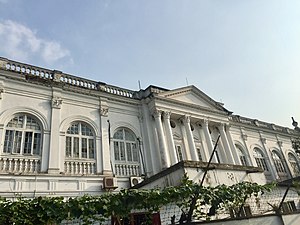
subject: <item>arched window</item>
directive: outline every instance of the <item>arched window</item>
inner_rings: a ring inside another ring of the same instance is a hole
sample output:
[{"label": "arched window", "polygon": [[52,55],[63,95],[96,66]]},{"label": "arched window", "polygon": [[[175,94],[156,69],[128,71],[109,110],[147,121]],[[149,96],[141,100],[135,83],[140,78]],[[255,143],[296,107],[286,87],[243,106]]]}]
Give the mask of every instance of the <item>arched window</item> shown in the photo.
[{"label": "arched window", "polygon": [[95,157],[95,136],[93,131],[90,126],[85,123],[81,122],[73,122],[69,127],[66,133],[66,149],[65,153],[67,158],[73,158],[90,159],[94,159]]},{"label": "arched window", "polygon": [[245,152],[244,151],[239,145],[235,145],[238,152],[238,155],[240,159],[241,163],[243,166],[247,166],[248,164]]},{"label": "arched window", "polygon": [[4,142],[3,153],[8,154],[32,155],[41,155],[42,137],[42,131],[41,127],[39,123],[35,118],[30,115],[24,114],[20,114],[11,119],[7,125],[5,129],[5,137]]},{"label": "arched window", "polygon": [[256,148],[254,148],[254,154],[253,154],[257,164],[257,166],[261,168],[265,171],[269,171],[269,169],[267,165],[265,157],[263,153],[260,149]]},{"label": "arched window", "polygon": [[114,147],[114,157],[116,161],[133,162],[139,162],[138,152],[137,145],[137,140],[134,134],[134,133],[127,129],[123,128],[121,129],[120,129],[116,132],[115,133],[113,137]]},{"label": "arched window", "polygon": [[290,164],[292,168],[292,170],[295,175],[299,175],[300,174],[300,170],[298,161],[296,157],[291,153],[288,153],[288,159]]},{"label": "arched window", "polygon": [[113,138],[114,162],[115,160],[115,171],[116,175],[121,176],[139,176],[140,174],[139,152],[138,150],[137,139],[135,135],[131,130],[124,128],[120,128],[114,133]]},{"label": "arched window", "polygon": [[278,152],[274,151],[272,151],[272,156],[275,166],[276,171],[279,173],[286,173],[286,171],[282,160],[281,157]]}]

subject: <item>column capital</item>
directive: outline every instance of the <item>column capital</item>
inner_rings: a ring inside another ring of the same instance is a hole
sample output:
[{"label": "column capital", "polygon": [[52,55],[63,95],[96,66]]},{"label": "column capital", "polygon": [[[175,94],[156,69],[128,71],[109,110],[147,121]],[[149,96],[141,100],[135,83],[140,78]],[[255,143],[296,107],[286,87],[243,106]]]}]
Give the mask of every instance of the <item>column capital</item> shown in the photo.
[{"label": "column capital", "polygon": [[164,111],[163,114],[164,118],[170,120],[171,114],[173,114],[169,111]]},{"label": "column capital", "polygon": [[100,102],[99,107],[100,115],[104,117],[107,117],[108,115],[109,108],[108,106],[107,99],[103,98],[100,98]]},{"label": "column capital", "polygon": [[155,118],[161,117],[162,113],[162,110],[160,110],[156,108],[152,111],[152,114],[154,117]]},{"label": "column capital", "polygon": [[225,123],[220,123],[218,127],[220,128],[218,129],[221,129],[225,131]]},{"label": "column capital", "polygon": [[62,99],[59,97],[54,96],[52,99],[52,108],[55,108],[60,109],[62,104]]},{"label": "column capital", "polygon": [[108,111],[109,111],[108,107],[101,106],[100,109],[100,115],[106,117],[108,116]]},{"label": "column capital", "polygon": [[209,121],[208,119],[203,119],[203,120],[202,124],[206,127],[208,127]]},{"label": "column capital", "polygon": [[184,124],[190,124],[190,120],[191,116],[189,115],[185,115],[183,116],[178,120],[180,121]]}]

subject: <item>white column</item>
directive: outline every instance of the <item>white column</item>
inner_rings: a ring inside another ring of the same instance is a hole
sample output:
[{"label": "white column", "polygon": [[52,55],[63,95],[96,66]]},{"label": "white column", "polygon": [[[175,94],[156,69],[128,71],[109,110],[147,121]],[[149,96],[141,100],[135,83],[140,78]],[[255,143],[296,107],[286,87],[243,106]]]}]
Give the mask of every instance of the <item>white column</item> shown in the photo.
[{"label": "white column", "polygon": [[199,161],[198,156],[196,150],[195,144],[193,136],[191,129],[190,122],[190,116],[185,115],[183,121],[184,126],[186,131],[187,138],[189,149],[190,154],[191,156],[191,160],[195,161]]},{"label": "white column", "polygon": [[144,146],[145,154],[144,158],[146,162],[146,169],[148,173],[147,176],[150,176],[155,174],[159,172],[161,168],[160,169],[160,164],[159,160],[157,160],[159,157],[159,153],[158,149],[155,145],[156,141],[155,134],[154,122],[147,106],[147,104],[146,100],[142,100],[142,112],[144,116],[145,122],[143,127],[144,131],[143,142]]},{"label": "white column", "polygon": [[162,168],[164,169],[169,167],[170,165],[170,163],[166,149],[166,142],[163,130],[162,122],[161,118],[162,112],[158,110],[155,110],[154,113],[155,122],[157,130],[157,133],[159,145],[159,152],[160,152]]},{"label": "white column", "polygon": [[[60,150],[60,134],[59,130],[60,120],[60,111],[62,103],[61,94],[58,89],[54,88],[53,89],[53,95],[51,105],[52,103],[51,120],[51,128],[50,139],[49,154],[48,173],[53,174],[58,174],[59,172],[63,172],[63,168],[60,168],[60,160],[63,160],[60,155],[59,148]],[[61,150],[64,151],[64,149]]]},{"label": "white column", "polygon": [[[110,136],[109,131],[108,110],[108,106],[107,99],[103,98],[100,98],[100,115],[101,141],[101,151],[102,149],[101,156],[103,157],[100,157],[100,151],[97,152],[96,157],[97,163],[97,167],[96,169],[97,173],[101,173],[101,171],[103,175],[111,175],[112,173],[111,157],[110,150],[110,142],[109,138]],[[102,172],[100,165],[100,161],[102,164]]]},{"label": "white column", "polygon": [[[230,131],[230,125],[226,125],[226,134],[231,150],[234,161],[234,163],[238,165],[242,165],[241,163],[240,158],[236,149],[231,135],[229,129]],[[246,151],[245,154],[247,155]]]},{"label": "white column", "polygon": [[205,137],[202,125],[200,124],[202,123],[197,122],[198,131],[201,139],[201,143],[203,150],[204,156],[202,156],[202,161],[204,161],[204,162],[209,160],[210,156],[209,151],[208,153],[208,148],[205,142]]},{"label": "white column", "polygon": [[164,112],[163,116],[164,120],[165,130],[166,132],[166,136],[168,144],[168,150],[170,157],[171,165],[173,165],[177,163],[178,161],[176,153],[175,145],[174,143],[172,131],[170,123],[170,118],[171,112]]},{"label": "white column", "polygon": [[230,148],[226,135],[225,130],[225,126],[222,122],[222,124],[220,124],[219,129],[221,137],[222,142],[224,147],[224,151],[227,161],[227,163],[231,164],[235,164],[234,163],[232,152],[230,149]]},{"label": "white column", "polygon": [[[211,136],[209,131],[208,124],[208,120],[204,120],[202,124],[204,134],[206,142],[208,149],[209,155],[208,160],[209,160],[213,151],[214,146],[213,145]],[[212,162],[216,163],[217,162],[216,153],[215,153],[213,157]]]},{"label": "white column", "polygon": [[182,151],[183,159],[186,160],[191,160],[191,156],[189,150],[188,142],[187,137],[185,126],[184,127],[182,119],[179,119],[181,133],[182,135]]}]

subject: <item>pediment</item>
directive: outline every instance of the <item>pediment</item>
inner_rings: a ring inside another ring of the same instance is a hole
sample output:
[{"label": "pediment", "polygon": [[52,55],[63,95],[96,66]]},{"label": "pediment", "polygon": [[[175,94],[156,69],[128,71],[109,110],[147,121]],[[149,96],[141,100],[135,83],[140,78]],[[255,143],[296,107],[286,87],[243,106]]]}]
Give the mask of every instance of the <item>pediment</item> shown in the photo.
[{"label": "pediment", "polygon": [[221,103],[215,101],[204,93],[194,86],[190,86],[177,89],[162,92],[158,94],[159,97],[163,97],[167,99],[174,100],[180,103],[189,104],[198,106],[212,110],[220,111],[227,111],[222,105]]}]

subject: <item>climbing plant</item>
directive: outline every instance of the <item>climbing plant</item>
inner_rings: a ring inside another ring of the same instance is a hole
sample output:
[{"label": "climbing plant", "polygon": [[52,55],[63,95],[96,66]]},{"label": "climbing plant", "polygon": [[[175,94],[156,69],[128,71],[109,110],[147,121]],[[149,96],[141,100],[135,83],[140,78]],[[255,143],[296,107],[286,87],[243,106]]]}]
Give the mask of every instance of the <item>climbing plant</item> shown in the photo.
[{"label": "climbing plant", "polygon": [[[191,211],[193,218],[208,218],[216,213],[221,209],[239,206],[245,202],[249,197],[272,189],[272,185],[259,185],[255,183],[243,182],[231,186],[221,185],[214,187],[204,187],[190,180],[185,175],[182,180],[181,185],[177,186],[167,187],[163,189],[125,189],[115,193],[106,193],[99,196],[93,196],[85,195],[80,197],[70,198],[66,200],[62,197],[39,197],[31,199],[20,197],[13,201],[8,200],[4,198],[0,198],[0,224],[30,225],[37,224],[58,224],[65,220],[72,220],[77,219],[81,220],[83,224],[91,224],[97,221],[101,223],[112,216],[120,222],[122,218],[126,218],[133,210],[142,210],[150,213],[157,212],[162,207],[169,204],[177,205],[182,211],[184,215]],[[197,201],[195,207],[191,210],[191,202],[194,198]],[[180,221],[182,223],[191,221],[183,216]],[[208,212],[204,209],[208,207]]]}]

